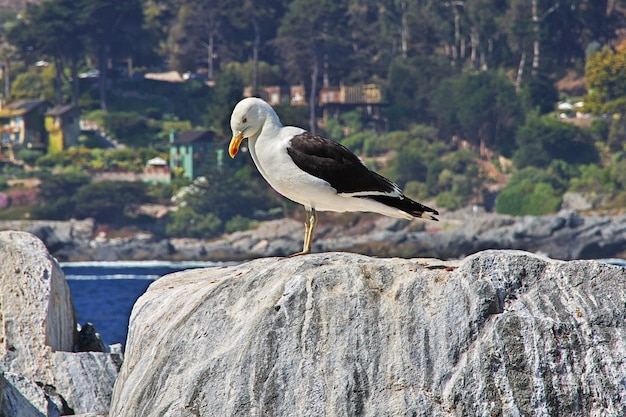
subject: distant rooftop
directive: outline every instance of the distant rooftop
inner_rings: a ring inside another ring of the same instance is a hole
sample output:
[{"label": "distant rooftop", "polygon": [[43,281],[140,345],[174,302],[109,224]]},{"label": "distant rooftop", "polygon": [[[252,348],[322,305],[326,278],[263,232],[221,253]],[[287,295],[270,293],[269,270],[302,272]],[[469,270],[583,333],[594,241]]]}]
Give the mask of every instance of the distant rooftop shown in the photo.
[{"label": "distant rooftop", "polygon": [[48,111],[46,113],[47,116],[62,116],[62,115],[71,111],[78,108],[74,105],[59,105],[61,106],[56,106],[52,108]]},{"label": "distant rooftop", "polygon": [[208,142],[213,140],[215,136],[215,132],[208,130],[193,130],[191,131],[187,131],[179,134],[173,142],[173,144],[178,145],[185,145],[200,141]]},{"label": "distant rooftop", "polygon": [[26,114],[26,113],[47,102],[44,100],[40,100],[20,100],[7,104],[0,112],[0,117],[8,117],[16,115]]}]

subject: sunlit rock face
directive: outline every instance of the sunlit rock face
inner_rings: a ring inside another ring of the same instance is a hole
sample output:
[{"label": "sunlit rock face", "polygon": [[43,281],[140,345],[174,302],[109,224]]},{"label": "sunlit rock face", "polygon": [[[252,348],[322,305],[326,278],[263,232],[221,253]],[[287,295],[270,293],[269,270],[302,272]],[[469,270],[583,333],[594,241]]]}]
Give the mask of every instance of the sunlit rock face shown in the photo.
[{"label": "sunlit rock face", "polygon": [[78,335],[73,301],[63,272],[42,241],[31,233],[13,231],[0,231],[0,417],[31,417],[89,413],[107,414],[110,403],[113,386],[119,370],[120,356],[102,352],[76,352]]},{"label": "sunlit rock face", "polygon": [[115,386],[110,416],[210,416],[221,415],[332,416],[355,415],[363,416],[622,415],[626,409],[626,275],[624,269],[592,261],[561,262],[518,251],[484,251],[460,261],[445,262],[434,259],[381,259],[346,253],[327,253],[288,258],[265,258],[232,267],[185,271],[160,278],[138,301],[133,310],[125,361]]}]

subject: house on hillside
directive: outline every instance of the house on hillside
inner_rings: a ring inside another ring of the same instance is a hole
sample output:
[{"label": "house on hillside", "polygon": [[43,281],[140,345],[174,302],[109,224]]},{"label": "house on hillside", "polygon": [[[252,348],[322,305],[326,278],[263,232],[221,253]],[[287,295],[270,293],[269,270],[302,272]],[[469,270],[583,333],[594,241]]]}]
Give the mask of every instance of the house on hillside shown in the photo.
[{"label": "house on hillside", "polygon": [[225,143],[219,143],[215,132],[208,130],[196,130],[184,132],[178,135],[170,134],[170,156],[169,161],[171,173],[177,173],[182,171],[182,175],[192,181],[207,167],[220,168],[223,162]]},{"label": "house on hillside", "polygon": [[[296,106],[307,105],[306,98],[305,89],[303,85],[293,85],[289,86],[271,86],[263,87],[259,93],[260,98],[261,98],[273,106],[280,105],[287,105]],[[247,87],[244,92],[244,97],[252,97],[252,87]]]},{"label": "house on hillside", "polygon": [[319,100],[319,104],[323,111],[323,118],[324,122],[329,118],[338,118],[342,112],[358,109],[367,121],[378,125],[384,123],[380,110],[386,104],[383,99],[382,88],[376,84],[363,84],[348,86],[341,84],[339,86],[331,86],[323,87],[320,91]]},{"label": "house on hillside", "polygon": [[56,106],[46,112],[45,117],[45,127],[48,133],[48,153],[60,152],[78,144],[78,139],[81,131],[80,122],[80,112],[77,106],[73,105],[65,105],[61,106]]},{"label": "house on hillside", "polygon": [[46,100],[21,100],[9,104],[0,110],[0,154],[13,161],[17,160],[17,154],[22,149],[27,149],[38,150],[46,152],[47,146],[47,133],[45,129],[44,116],[50,105]]},{"label": "house on hillside", "polygon": [[158,183],[170,183],[171,179],[171,174],[168,162],[158,156],[149,160],[144,168],[142,175],[142,181],[153,184]]},{"label": "house on hillside", "polygon": [[340,105],[349,106],[384,105],[380,86],[373,84],[365,84],[350,86],[346,86],[342,84],[338,87],[323,87],[320,91],[319,104],[322,106]]}]

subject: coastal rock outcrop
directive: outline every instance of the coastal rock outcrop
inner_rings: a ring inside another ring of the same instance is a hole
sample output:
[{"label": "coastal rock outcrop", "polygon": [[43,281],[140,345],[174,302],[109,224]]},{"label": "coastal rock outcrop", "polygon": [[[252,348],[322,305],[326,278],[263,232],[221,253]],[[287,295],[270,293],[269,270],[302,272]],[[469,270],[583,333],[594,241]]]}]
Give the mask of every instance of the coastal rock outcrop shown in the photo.
[{"label": "coastal rock outcrop", "polygon": [[518,415],[618,416],[626,414],[626,269],[593,261],[557,261],[525,252],[492,250],[478,253],[458,262],[432,259],[382,259],[347,253],[323,253],[284,259],[266,258],[231,267],[189,270],[162,277],[137,301],[132,312],[126,356],[113,393],[110,417],[139,416],[302,416],[306,415],[413,416],[469,416]]},{"label": "coastal rock outcrop", "polygon": [[48,252],[43,242],[29,232],[3,231],[0,235],[0,414],[4,417],[27,417],[91,413],[105,414],[108,410],[114,382],[119,370],[120,360],[116,355],[102,352],[82,352],[74,353],[78,340],[75,312],[69,288],[59,264]]},{"label": "coastal rock outcrop", "polygon": [[[564,210],[554,215],[516,217],[466,209],[455,213],[443,213],[439,223],[416,220],[411,222],[370,214],[339,215],[328,213],[320,217],[313,244],[313,252],[346,251],[379,256],[432,257],[443,259],[456,259],[487,249],[515,249],[544,254],[552,258],[564,260],[622,258],[626,257],[626,215],[609,216],[593,215],[582,215],[572,210]],[[225,235],[216,239],[165,238],[149,233],[138,233],[123,237],[108,237],[104,234],[92,235],[94,224],[92,220],[47,223],[43,221],[0,222],[0,230],[9,227],[19,227],[40,237],[54,256],[63,261],[165,260],[174,261],[240,261],[269,256],[284,256],[302,250],[303,226],[302,221],[286,218],[261,223],[257,228]]]}]

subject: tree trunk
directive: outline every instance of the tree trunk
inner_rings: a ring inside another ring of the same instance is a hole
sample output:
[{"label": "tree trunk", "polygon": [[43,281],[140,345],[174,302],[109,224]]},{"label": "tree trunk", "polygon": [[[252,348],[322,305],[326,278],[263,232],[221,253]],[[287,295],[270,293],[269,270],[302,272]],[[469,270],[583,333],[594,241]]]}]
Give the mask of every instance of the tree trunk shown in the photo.
[{"label": "tree trunk", "polygon": [[317,81],[319,74],[319,69],[320,63],[319,54],[316,47],[314,46],[313,57],[314,55],[314,60],[311,75],[311,89],[309,97],[309,105],[310,109],[309,114],[310,132],[314,134],[316,133],[316,101]]},{"label": "tree trunk", "polygon": [[540,24],[544,19],[558,8],[561,3],[557,2],[551,7],[541,16],[538,15],[537,0],[532,0],[532,4],[531,7],[532,11],[533,31],[533,57],[531,69],[531,74],[534,78],[537,74],[539,69],[540,61]]},{"label": "tree trunk", "polygon": [[259,62],[258,55],[261,41],[259,25],[255,18],[252,22],[254,31],[253,52],[253,61],[252,84],[252,90],[253,96],[259,96]]},{"label": "tree trunk", "polygon": [[460,28],[460,14],[455,4],[452,7],[454,18],[454,42],[453,55],[452,59],[453,61],[453,65],[456,66],[460,59],[460,45],[461,41]]},{"label": "tree trunk", "polygon": [[521,57],[518,69],[517,76],[515,84],[516,92],[520,90],[523,77],[523,71],[525,63],[525,53],[523,52],[521,56]]},{"label": "tree trunk", "polygon": [[539,68],[540,54],[540,44],[539,46],[540,38],[540,30],[538,13],[537,8],[537,0],[532,0],[532,10],[533,32],[533,58],[531,68],[531,73],[532,77],[535,77],[537,73]]},{"label": "tree trunk", "polygon": [[101,109],[106,112],[108,111],[107,94],[107,79],[108,57],[107,48],[104,46],[102,46],[99,51],[98,65],[99,69],[98,88],[99,88],[100,102]]},{"label": "tree trunk", "polygon": [[401,6],[402,13],[401,20],[401,49],[403,58],[407,58],[408,54],[408,30],[407,11],[408,7],[406,1],[402,1]]},{"label": "tree trunk", "polygon": [[62,87],[62,79],[63,67],[62,63],[60,59],[55,59],[54,66],[55,64],[55,77],[54,81],[55,93],[56,105],[60,105],[63,104]]},{"label": "tree trunk", "polygon": [[71,104],[76,105],[80,92],[79,86],[78,69],[78,62],[74,58],[70,64],[70,72],[72,87],[72,93]]},{"label": "tree trunk", "polygon": [[11,92],[11,70],[10,61],[8,58],[5,60],[4,73],[4,100],[8,100],[9,97]]},{"label": "tree trunk", "polygon": [[211,33],[209,36],[209,41],[207,47],[208,60],[207,65],[208,63],[208,68],[207,77],[209,81],[212,81],[214,76],[214,35],[211,31]]}]

